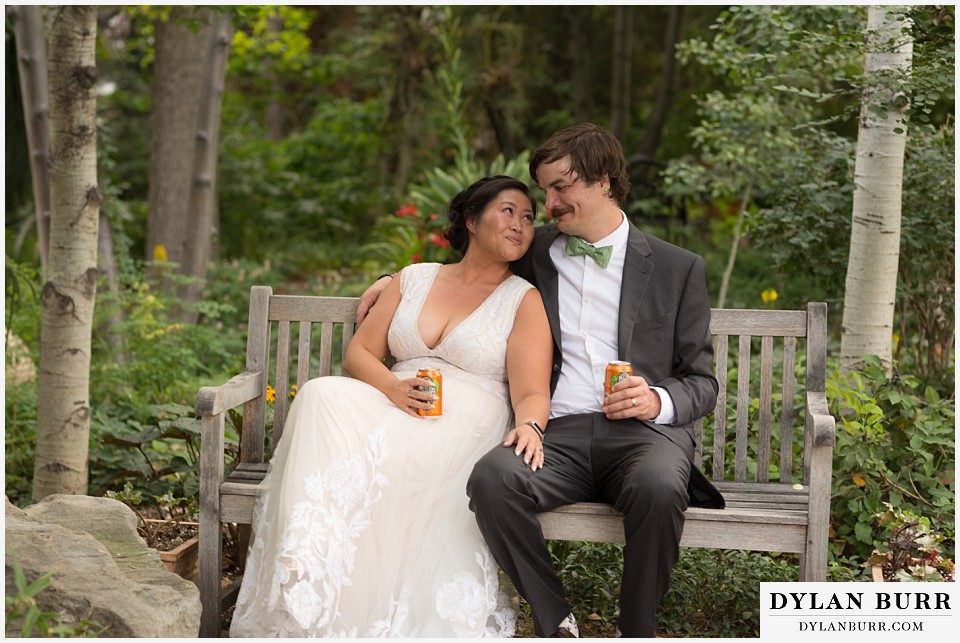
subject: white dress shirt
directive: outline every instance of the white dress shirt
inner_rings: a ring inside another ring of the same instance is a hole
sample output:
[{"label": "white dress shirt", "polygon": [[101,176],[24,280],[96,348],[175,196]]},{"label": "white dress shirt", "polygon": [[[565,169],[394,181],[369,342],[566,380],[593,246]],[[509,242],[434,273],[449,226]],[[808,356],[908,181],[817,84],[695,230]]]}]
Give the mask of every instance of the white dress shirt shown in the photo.
[{"label": "white dress shirt", "polygon": [[[551,402],[550,418],[574,414],[602,411],[605,370],[609,362],[619,360],[618,347],[619,301],[629,230],[626,218],[622,213],[621,223],[611,234],[592,245],[599,247],[611,245],[612,252],[608,267],[602,268],[588,255],[568,256],[565,251],[568,236],[561,234],[550,248],[550,255],[558,270],[558,291],[562,354],[562,366]],[[672,424],[675,420],[675,409],[669,393],[660,387],[650,387],[660,395],[661,413],[653,422],[661,424]]]}]

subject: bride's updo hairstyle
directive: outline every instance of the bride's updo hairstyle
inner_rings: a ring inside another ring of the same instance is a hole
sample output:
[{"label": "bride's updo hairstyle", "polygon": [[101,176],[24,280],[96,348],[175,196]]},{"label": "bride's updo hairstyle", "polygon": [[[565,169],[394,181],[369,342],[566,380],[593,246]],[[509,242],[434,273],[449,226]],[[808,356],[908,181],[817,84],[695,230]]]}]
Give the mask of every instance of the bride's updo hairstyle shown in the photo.
[{"label": "bride's updo hairstyle", "polygon": [[466,250],[469,244],[469,232],[467,226],[468,220],[475,220],[479,218],[489,203],[501,192],[508,189],[520,190],[529,200],[535,217],[537,210],[536,200],[532,197],[526,184],[512,177],[501,175],[484,177],[458,193],[450,202],[447,215],[450,223],[444,233],[445,238],[449,241],[452,248],[462,255]]}]

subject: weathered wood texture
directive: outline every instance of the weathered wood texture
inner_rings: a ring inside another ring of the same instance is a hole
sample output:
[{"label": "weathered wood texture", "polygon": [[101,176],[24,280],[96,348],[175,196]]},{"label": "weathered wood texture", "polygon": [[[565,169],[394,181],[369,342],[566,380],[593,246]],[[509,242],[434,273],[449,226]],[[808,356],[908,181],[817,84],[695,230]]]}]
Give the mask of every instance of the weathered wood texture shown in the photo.
[{"label": "weathered wood texture", "polygon": [[[826,370],[826,303],[809,303],[804,311],[712,310],[711,329],[715,342],[715,365],[720,387],[715,414],[696,423],[698,445],[696,460],[725,496],[728,506],[722,510],[689,508],[681,546],[799,553],[799,580],[825,581],[835,419],[828,414],[825,392]],[[340,372],[339,363],[355,331],[356,298],[277,296],[266,286],[252,288],[246,371],[219,387],[203,387],[197,395],[196,410],[202,416],[200,589],[203,606],[201,636],[219,636],[220,611],[235,598],[235,590],[221,590],[221,522],[248,525],[267,465],[263,460],[268,446],[279,440],[294,385],[300,387],[308,378]],[[623,543],[622,518],[609,504],[579,503],[539,515],[546,539]],[[245,413],[239,464],[225,479],[223,461],[224,413],[242,405]],[[275,387],[273,436],[266,431],[266,387],[271,381]],[[803,447],[794,437],[794,425],[803,413]]]}]

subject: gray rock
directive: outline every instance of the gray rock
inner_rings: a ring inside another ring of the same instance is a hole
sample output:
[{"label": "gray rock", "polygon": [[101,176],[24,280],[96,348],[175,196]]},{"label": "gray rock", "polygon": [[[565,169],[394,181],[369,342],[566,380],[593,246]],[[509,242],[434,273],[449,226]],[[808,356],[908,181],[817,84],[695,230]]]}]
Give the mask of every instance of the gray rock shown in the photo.
[{"label": "gray rock", "polygon": [[[35,598],[40,609],[57,613],[64,623],[96,622],[109,629],[99,636],[164,638],[171,637],[197,637],[201,611],[197,586],[163,569],[158,552],[148,548],[136,530],[136,517],[128,507],[116,500],[85,496],[53,495],[21,511],[6,499],[5,520],[5,538],[6,596],[16,595],[13,571],[14,553],[29,582],[53,571],[52,584]],[[7,630],[7,635],[18,635],[19,627]]]}]

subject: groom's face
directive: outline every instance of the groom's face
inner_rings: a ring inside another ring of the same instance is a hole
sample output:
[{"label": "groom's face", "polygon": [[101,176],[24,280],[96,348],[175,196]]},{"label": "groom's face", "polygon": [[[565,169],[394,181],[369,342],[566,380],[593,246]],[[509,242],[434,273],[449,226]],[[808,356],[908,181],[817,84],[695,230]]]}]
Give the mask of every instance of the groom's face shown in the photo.
[{"label": "groom's face", "polygon": [[565,157],[557,161],[540,165],[537,171],[537,182],[546,193],[546,206],[556,221],[561,232],[569,235],[578,236],[589,242],[598,241],[606,232],[599,234],[600,230],[595,230],[598,217],[596,213],[603,202],[599,199],[608,199],[603,193],[599,183],[590,184],[570,169],[570,157]]}]

